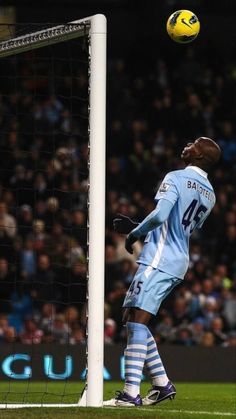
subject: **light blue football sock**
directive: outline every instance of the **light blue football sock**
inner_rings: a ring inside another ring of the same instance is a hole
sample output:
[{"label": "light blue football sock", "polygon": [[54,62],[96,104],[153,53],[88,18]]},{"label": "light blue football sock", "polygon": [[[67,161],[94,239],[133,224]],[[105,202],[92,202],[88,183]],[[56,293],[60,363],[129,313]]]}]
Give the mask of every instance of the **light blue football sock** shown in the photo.
[{"label": "light blue football sock", "polygon": [[156,343],[149,329],[148,328],[147,341],[147,346],[146,365],[147,369],[152,381],[152,384],[156,386],[166,386],[169,380],[167,376],[166,372],[159,354]]},{"label": "light blue football sock", "polygon": [[130,396],[135,397],[140,393],[140,386],[143,368],[146,357],[147,351],[147,347],[148,329],[145,325],[138,323],[131,322],[127,322],[126,326],[127,328],[127,346],[124,352],[125,364],[125,382],[124,391],[130,395]]}]

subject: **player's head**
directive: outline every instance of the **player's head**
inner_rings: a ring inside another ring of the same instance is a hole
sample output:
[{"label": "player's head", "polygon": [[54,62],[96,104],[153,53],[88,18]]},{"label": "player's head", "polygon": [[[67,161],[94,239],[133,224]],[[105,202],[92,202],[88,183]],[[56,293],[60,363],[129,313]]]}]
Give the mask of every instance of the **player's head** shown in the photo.
[{"label": "player's head", "polygon": [[205,170],[207,170],[219,160],[221,154],[221,150],[218,144],[211,139],[206,137],[201,137],[196,139],[194,143],[188,143],[185,147],[182,152],[181,157],[187,165],[190,164],[196,165]]}]

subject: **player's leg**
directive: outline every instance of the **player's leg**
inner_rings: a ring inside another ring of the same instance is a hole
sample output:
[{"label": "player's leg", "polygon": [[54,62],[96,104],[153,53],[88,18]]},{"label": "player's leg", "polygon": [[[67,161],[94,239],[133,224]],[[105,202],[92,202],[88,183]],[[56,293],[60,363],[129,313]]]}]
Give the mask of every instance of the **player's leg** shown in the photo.
[{"label": "player's leg", "polygon": [[[143,404],[148,405],[155,404],[167,398],[172,398],[176,395],[176,390],[172,383],[168,379],[165,369],[158,351],[155,340],[147,326],[152,316],[152,315],[144,310],[137,308],[126,308],[124,312],[123,320],[127,325],[127,332],[130,325],[140,324],[146,325],[147,329],[147,345],[145,365],[152,381],[152,386],[147,395],[143,400]],[[136,378],[136,358],[132,358],[132,354],[130,350],[129,338],[127,342],[127,347],[125,351],[125,381],[124,392],[132,396],[136,396],[140,390],[141,375],[140,373],[139,382],[135,382]],[[135,329],[132,338],[131,345],[135,345]],[[133,368],[129,368],[132,361]]]},{"label": "player's leg", "polygon": [[118,391],[115,398],[104,402],[104,406],[142,406],[142,400],[140,394],[140,386],[142,375],[143,367],[145,362],[147,350],[147,336],[148,330],[146,326],[140,323],[126,322],[127,334],[127,344],[126,348],[124,352],[125,368],[125,383],[123,391]]},{"label": "player's leg", "polygon": [[124,354],[125,382],[123,391],[118,392],[116,397],[104,403],[104,405],[123,406],[139,406],[143,404],[140,395],[140,386],[144,364],[146,359],[148,334],[149,331],[146,325],[153,315],[140,309],[130,308],[124,310],[124,315],[123,319],[126,326],[127,334],[127,345]]},{"label": "player's leg", "polygon": [[127,330],[127,345],[124,354],[125,382],[123,394],[135,398],[139,396],[141,379],[144,365],[146,359],[147,351],[148,330],[147,325],[152,317],[152,313],[136,306],[142,299],[141,295],[144,293],[144,284],[145,280],[144,273],[147,267],[143,266],[140,266],[128,291],[124,304],[124,313],[123,320]]},{"label": "player's leg", "polygon": [[[126,308],[124,314],[124,320],[131,322],[144,324],[147,326],[153,314],[157,313],[162,302],[172,290],[180,281],[172,276],[153,268],[149,266],[143,267],[141,266],[136,275],[124,302],[124,306],[134,305],[136,308]],[[172,383],[169,380],[157,348],[156,342],[148,328],[147,343],[147,351],[145,364],[152,381],[152,387],[145,398],[143,400],[143,404],[155,404],[167,398],[172,398],[176,395],[176,390]]]},{"label": "player's leg", "polygon": [[[149,267],[141,265],[136,274],[125,299],[123,307],[125,308],[124,317],[127,329],[127,346],[125,350],[125,382],[124,391],[119,393],[116,398],[109,401],[112,405],[116,405],[137,406],[141,404],[139,393],[141,379],[144,362],[147,361],[147,366],[152,376],[154,388],[157,381],[162,390],[155,391],[155,400],[147,400],[150,394],[144,399],[144,404],[155,404],[173,394],[175,389],[172,387],[170,392],[170,383],[167,377],[153,337],[147,326],[152,316],[156,314],[162,301],[172,288],[173,282],[171,277]],[[158,398],[157,394],[161,395]]]},{"label": "player's leg", "polygon": [[[146,396],[142,399],[143,405],[153,405],[158,403],[168,398],[173,399],[176,394],[176,389],[169,379],[166,372],[160,356],[158,350],[156,342],[149,329],[148,336],[146,361],[145,365],[150,376],[152,383],[152,388],[148,392]],[[157,301],[159,301],[159,307],[161,303],[167,296],[181,281],[181,280],[174,278],[163,272],[154,273],[154,277],[156,281],[157,286],[156,293]],[[157,305],[157,311],[160,309]],[[156,290],[154,286],[153,291]],[[152,275],[150,279],[152,281]]]},{"label": "player's leg", "polygon": [[[123,319],[127,330],[127,345],[124,352],[125,372],[125,381],[124,390],[118,393],[116,398],[104,403],[105,405],[140,406],[142,402],[140,395],[140,386],[143,368],[146,359],[147,349],[148,329],[146,325],[150,321],[152,314],[144,310],[127,307],[124,311],[124,315]],[[136,274],[127,295],[137,295],[141,292],[142,278],[142,269],[139,268]]]},{"label": "player's leg", "polygon": [[134,398],[138,396],[140,392],[140,386],[144,364],[146,359],[147,351],[147,345],[148,333],[149,331],[146,325],[148,324],[152,316],[152,314],[145,311],[141,309],[133,308],[125,309],[123,319],[127,329],[127,345],[124,354],[125,380],[124,393]]},{"label": "player's leg", "polygon": [[142,400],[143,405],[153,405],[158,403],[168,398],[173,399],[176,394],[176,389],[175,387],[168,378],[167,374],[158,351],[158,349],[155,340],[149,329],[148,333],[147,350],[146,360],[145,364],[150,377],[152,382],[152,387],[147,394]]}]

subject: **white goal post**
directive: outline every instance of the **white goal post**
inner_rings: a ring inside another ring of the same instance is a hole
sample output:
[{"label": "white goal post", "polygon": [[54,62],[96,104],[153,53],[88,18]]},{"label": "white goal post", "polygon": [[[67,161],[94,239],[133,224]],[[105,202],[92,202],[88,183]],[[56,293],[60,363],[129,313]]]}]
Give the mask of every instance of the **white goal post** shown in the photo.
[{"label": "white goal post", "polygon": [[104,254],[105,232],[105,134],[106,102],[106,17],[99,14],[65,24],[29,33],[0,43],[0,58],[13,55],[86,35],[89,37],[89,160],[90,169],[89,180],[88,211],[88,242],[89,246],[88,263],[89,280],[88,285],[88,342],[87,365],[87,383],[82,403],[74,404],[1,404],[0,408],[35,407],[47,406],[48,407],[77,406],[81,405],[98,407],[103,405],[103,396],[104,320]]}]

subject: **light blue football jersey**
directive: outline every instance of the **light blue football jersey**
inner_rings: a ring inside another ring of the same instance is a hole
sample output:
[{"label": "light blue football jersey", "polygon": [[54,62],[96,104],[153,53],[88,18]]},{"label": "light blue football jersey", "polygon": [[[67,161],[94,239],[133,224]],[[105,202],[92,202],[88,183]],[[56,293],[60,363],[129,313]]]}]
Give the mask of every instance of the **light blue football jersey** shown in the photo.
[{"label": "light blue football jersey", "polygon": [[173,206],[168,218],[163,224],[148,233],[145,240],[143,249],[137,261],[139,263],[151,266],[178,278],[183,278],[188,268],[189,258],[189,237],[196,228],[200,228],[211,211],[215,203],[215,196],[213,188],[207,177],[207,173],[195,166],[187,166],[186,169],[169,172],[165,177],[155,197],[156,203],[161,199],[165,199],[171,202]]}]

